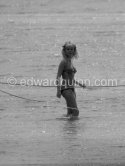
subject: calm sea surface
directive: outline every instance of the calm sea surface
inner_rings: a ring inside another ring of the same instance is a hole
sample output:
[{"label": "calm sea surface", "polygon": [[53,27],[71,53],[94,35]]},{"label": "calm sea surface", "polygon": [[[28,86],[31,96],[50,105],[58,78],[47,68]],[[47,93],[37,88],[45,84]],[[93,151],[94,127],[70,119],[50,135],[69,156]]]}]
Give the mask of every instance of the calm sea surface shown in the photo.
[{"label": "calm sea surface", "polygon": [[[60,163],[64,164],[81,163],[125,163],[125,86],[109,87],[99,87],[88,89],[84,89],[76,88],[78,106],[80,111],[80,115],[78,120],[68,120],[63,118],[63,115],[67,113],[65,100],[61,97],[61,99],[56,98],[56,87],[40,87],[12,86],[0,84],[0,89],[8,93],[24,98],[28,98],[29,100],[18,98],[11,95],[0,92],[0,164],[29,164]],[[74,61],[74,66],[77,68],[76,79],[89,79],[93,86],[96,79],[101,80],[103,85],[107,85],[108,79],[116,80],[118,85],[125,85],[125,17],[124,13],[81,13],[57,13],[49,14],[45,13],[41,14],[28,13],[24,13],[18,14],[1,14],[0,19],[0,82],[7,82],[10,78],[14,77],[18,83],[25,80],[30,84],[34,80],[52,80],[56,78],[57,69],[61,58],[61,47],[65,42],[70,40],[76,44],[79,55],[79,59]],[[40,102],[32,100],[39,100]]]}]

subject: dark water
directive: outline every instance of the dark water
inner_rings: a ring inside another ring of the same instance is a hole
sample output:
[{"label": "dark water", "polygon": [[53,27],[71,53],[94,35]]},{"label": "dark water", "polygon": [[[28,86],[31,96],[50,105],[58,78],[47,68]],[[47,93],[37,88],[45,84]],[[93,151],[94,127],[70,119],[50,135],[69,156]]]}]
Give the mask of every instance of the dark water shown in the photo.
[{"label": "dark water", "polygon": [[[124,74],[125,68],[125,60],[124,56],[125,50],[125,24],[124,5],[124,1],[84,1],[80,1],[76,3],[76,1],[63,1],[61,8],[59,1],[16,1],[0,1],[1,12],[0,21],[0,80],[5,83],[9,78],[14,77],[19,83],[24,79],[31,83],[32,79],[36,80],[55,79],[57,71],[58,65],[61,59],[61,47],[65,41],[70,40],[77,44],[79,55],[79,59],[73,62],[77,69],[76,79],[91,79],[91,87],[96,79],[113,79],[117,80],[118,85],[125,84]],[[48,88],[1,85],[0,89],[15,95],[33,100],[40,100],[41,102],[30,101],[12,96],[1,92],[0,99],[0,164],[42,164],[47,163],[51,164],[58,163],[64,164],[83,163],[96,163],[111,164],[124,163],[125,149],[125,115],[124,111],[125,105],[125,88],[117,86],[115,87],[108,87],[85,89],[76,88],[78,106],[80,111],[80,115],[78,120],[68,120],[62,117],[66,112],[66,105],[63,98],[60,100],[56,98],[56,88],[52,87]]]}]

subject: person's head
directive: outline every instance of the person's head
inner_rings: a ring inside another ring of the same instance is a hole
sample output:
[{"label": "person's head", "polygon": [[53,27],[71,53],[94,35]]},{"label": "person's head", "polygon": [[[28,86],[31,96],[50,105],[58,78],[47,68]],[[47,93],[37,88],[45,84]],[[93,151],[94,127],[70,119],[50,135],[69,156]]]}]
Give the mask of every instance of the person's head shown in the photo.
[{"label": "person's head", "polygon": [[62,54],[64,59],[72,59],[76,58],[77,60],[78,56],[77,49],[75,44],[74,44],[69,41],[70,42],[66,42],[62,47],[63,47],[62,50]]}]

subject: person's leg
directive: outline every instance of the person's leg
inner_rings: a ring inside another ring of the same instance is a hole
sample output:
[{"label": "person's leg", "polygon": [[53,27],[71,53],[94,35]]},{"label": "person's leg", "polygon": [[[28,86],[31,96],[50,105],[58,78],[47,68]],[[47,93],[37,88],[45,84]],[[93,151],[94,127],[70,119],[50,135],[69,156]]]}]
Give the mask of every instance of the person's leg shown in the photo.
[{"label": "person's leg", "polygon": [[65,99],[67,104],[68,109],[66,110],[68,110],[67,115],[71,115],[72,114],[74,116],[78,116],[79,115],[79,111],[77,107],[76,98],[74,91],[71,89],[65,89],[67,90],[63,90],[62,95]]}]

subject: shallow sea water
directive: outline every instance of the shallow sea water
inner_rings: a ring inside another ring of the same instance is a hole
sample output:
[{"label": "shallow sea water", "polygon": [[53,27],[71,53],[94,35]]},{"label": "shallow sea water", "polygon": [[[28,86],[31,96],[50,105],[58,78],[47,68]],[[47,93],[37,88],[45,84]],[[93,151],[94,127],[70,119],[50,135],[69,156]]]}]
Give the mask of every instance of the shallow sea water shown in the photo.
[{"label": "shallow sea water", "polygon": [[[0,90],[22,97],[30,99],[28,100],[19,98],[0,92],[0,164],[72,164],[98,165],[105,164],[120,164],[125,163],[125,111],[125,86],[107,87],[99,87],[87,89],[76,88],[78,106],[80,111],[80,115],[78,120],[69,120],[63,117],[66,112],[66,105],[63,98],[60,99],[56,98],[56,87],[40,87],[12,86],[0,84]],[[125,17],[124,13],[74,13],[41,13],[23,13],[9,14],[1,14],[0,19],[0,78],[1,82],[5,82],[11,77],[15,77],[19,84],[23,78],[31,83],[33,78],[35,80],[55,79],[57,71],[58,65],[61,59],[61,47],[65,41],[70,40],[77,44],[79,55],[79,59],[74,61],[74,64],[77,69],[76,79],[91,79],[91,87],[94,83],[95,79],[113,79],[117,80],[118,85],[125,85],[124,73],[125,69],[125,30]],[[42,102],[36,102],[31,100],[39,100]],[[85,9],[90,11],[90,8]]]}]

